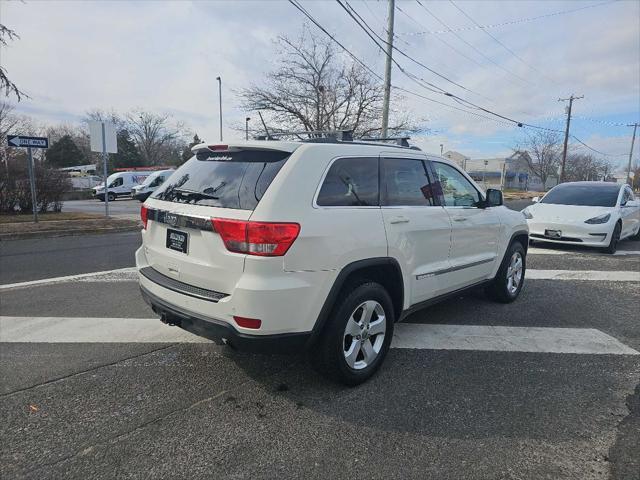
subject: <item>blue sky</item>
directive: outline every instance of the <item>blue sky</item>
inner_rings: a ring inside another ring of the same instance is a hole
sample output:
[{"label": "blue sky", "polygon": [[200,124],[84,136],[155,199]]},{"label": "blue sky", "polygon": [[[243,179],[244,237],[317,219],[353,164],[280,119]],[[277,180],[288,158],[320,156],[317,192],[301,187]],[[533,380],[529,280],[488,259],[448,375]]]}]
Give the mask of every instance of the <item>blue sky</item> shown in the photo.
[{"label": "blue sky", "polygon": [[[226,139],[242,135],[229,127],[241,124],[246,114],[239,109],[234,90],[258,81],[274,64],[274,39],[281,35],[298,36],[305,18],[286,1],[161,1],[43,2],[0,2],[0,19],[22,37],[0,52],[0,59],[14,81],[32,97],[17,105],[17,110],[43,123],[77,123],[87,110],[98,108],[123,112],[135,108],[170,113],[205,138],[217,137],[217,75],[223,76]],[[631,128],[607,124],[626,124],[640,121],[640,1],[554,1],[459,1],[455,3],[486,30],[478,29],[448,1],[420,1],[424,6],[460,36],[450,33],[415,0],[398,1],[395,28],[398,38],[396,45],[415,58],[476,93],[470,94],[397,56],[398,61],[410,71],[473,102],[520,121],[562,130],[564,126],[564,105],[556,100],[574,93],[586,97],[575,102],[572,133],[597,150],[615,155],[608,158],[617,163],[626,162],[631,138]],[[423,149],[438,153],[440,144],[475,158],[505,155],[520,141],[524,130],[483,119],[407,95],[400,107],[411,111],[416,117],[425,118],[428,131],[414,139]],[[373,69],[382,74],[385,57],[334,1],[305,1],[305,8]],[[383,35],[386,1],[349,2],[378,33]],[[449,99],[426,92],[395,69],[392,83],[454,105]],[[583,7],[589,8],[530,21],[525,19]],[[489,32],[519,57],[519,59],[484,32]]]}]

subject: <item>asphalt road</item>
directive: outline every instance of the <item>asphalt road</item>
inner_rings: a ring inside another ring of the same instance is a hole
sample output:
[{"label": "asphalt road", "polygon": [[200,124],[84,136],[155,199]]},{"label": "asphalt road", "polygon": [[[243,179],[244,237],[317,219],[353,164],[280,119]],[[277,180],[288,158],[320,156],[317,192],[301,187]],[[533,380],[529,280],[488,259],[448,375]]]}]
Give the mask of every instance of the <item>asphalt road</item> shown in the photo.
[{"label": "asphalt road", "polygon": [[140,232],[125,232],[109,234],[10,240],[0,242],[0,284],[4,284],[98,271],[135,266],[134,254],[141,242]]},{"label": "asphalt road", "polygon": [[[123,341],[74,342],[51,338],[48,342],[7,342],[8,330],[0,331],[0,442],[0,478],[283,478],[588,479],[640,480],[640,355],[587,354],[463,349],[392,348],[380,373],[360,388],[344,388],[331,383],[311,371],[303,357],[247,355],[208,343]],[[484,326],[598,331],[640,352],[640,328],[637,321],[640,290],[636,281],[615,281],[618,272],[640,272],[640,254],[608,256],[590,250],[557,248],[532,251],[528,258],[528,271],[611,272],[613,281],[529,279],[518,301],[504,306],[488,301],[481,291],[470,292],[412,315],[405,323],[421,326]],[[124,331],[153,314],[140,297],[134,277],[122,275],[1,290],[0,320],[15,316],[66,333],[65,323],[78,318],[89,326],[94,318],[109,318]],[[37,254],[51,276],[67,275],[78,264],[101,271],[127,265],[126,259],[94,265],[87,258],[96,244],[123,242],[117,249],[131,255],[139,238],[117,234],[100,237],[68,237],[66,241],[85,239],[81,244],[61,243],[41,254],[41,244],[24,244],[23,258]],[[621,251],[640,251],[638,242],[622,242]],[[42,278],[36,269],[22,273],[21,280]],[[160,332],[180,331],[157,323]]]}]

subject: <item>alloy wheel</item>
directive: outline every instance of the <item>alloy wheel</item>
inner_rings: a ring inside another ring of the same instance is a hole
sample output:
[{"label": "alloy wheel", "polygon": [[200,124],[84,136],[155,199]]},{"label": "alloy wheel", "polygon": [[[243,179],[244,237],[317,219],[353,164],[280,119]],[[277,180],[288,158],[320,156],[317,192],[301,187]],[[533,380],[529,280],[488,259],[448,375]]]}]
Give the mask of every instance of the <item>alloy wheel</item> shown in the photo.
[{"label": "alloy wheel", "polygon": [[384,342],[386,331],[386,317],[385,312],[381,304],[373,300],[368,300],[359,305],[352,313],[347,322],[343,337],[343,353],[346,361],[349,367],[355,370],[361,370],[371,365],[378,356],[382,348]]}]

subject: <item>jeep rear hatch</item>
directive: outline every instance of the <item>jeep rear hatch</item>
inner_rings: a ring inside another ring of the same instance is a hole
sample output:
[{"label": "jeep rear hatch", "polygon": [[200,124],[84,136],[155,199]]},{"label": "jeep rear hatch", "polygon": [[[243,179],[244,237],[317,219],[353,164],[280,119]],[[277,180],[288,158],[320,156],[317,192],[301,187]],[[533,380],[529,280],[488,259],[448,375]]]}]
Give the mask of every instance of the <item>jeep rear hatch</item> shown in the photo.
[{"label": "jeep rear hatch", "polygon": [[141,214],[145,227],[144,238],[145,252],[149,266],[161,274],[187,284],[222,293],[230,294],[243,271],[245,254],[268,256],[284,254],[297,235],[296,224],[264,224],[249,221],[252,212],[275,177],[290,155],[290,151],[215,145],[194,149],[196,155],[175,171],[144,205]]}]

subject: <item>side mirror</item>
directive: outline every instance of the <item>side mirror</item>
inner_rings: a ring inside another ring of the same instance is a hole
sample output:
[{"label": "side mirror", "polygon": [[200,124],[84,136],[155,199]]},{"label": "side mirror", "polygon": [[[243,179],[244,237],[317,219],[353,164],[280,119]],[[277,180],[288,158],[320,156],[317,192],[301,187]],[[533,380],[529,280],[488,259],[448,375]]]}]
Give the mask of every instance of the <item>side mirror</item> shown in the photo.
[{"label": "side mirror", "polygon": [[503,196],[502,191],[495,189],[487,189],[486,194],[486,204],[488,207],[499,206],[503,205]]},{"label": "side mirror", "polygon": [[533,203],[538,203],[540,199],[538,196],[533,197],[531,200]]}]

